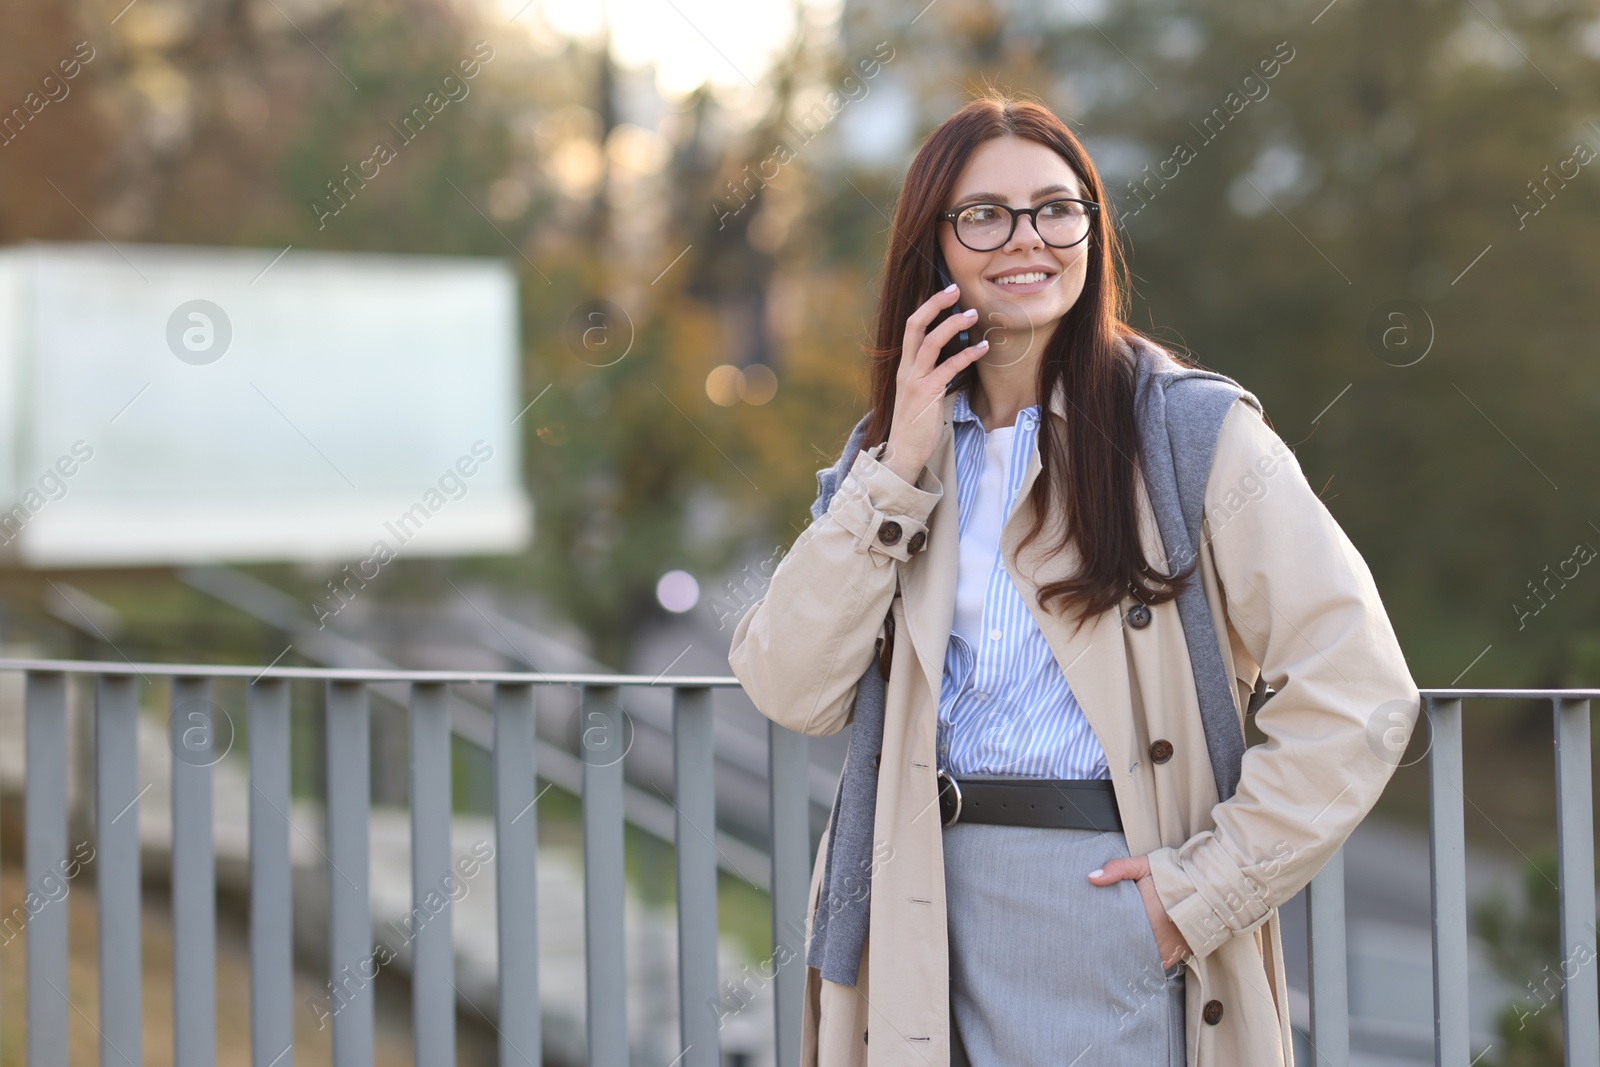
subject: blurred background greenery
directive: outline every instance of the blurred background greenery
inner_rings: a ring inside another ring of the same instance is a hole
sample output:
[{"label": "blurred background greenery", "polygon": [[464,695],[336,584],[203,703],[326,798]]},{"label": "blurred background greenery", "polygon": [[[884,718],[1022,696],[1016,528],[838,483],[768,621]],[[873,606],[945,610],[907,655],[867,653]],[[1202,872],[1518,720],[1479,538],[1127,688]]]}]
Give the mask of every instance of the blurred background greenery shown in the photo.
[{"label": "blurred background greenery", "polygon": [[[750,52],[750,14],[729,8],[699,22],[706,82],[687,89],[608,49],[605,21],[566,30],[547,6],[375,0],[214,4],[66,2],[15,6],[0,41],[0,101],[18,105],[80,40],[95,53],[62,98],[0,149],[0,242],[90,239],[508,256],[521,273],[527,423],[525,473],[537,510],[537,536],[520,558],[401,565],[409,596],[425,596],[458,570],[535,592],[588,635],[600,660],[622,664],[640,628],[662,615],[654,583],[676,567],[710,580],[753,547],[785,544],[799,531],[814,481],[863,407],[863,356],[888,213],[909,155],[924,133],[983,84],[1034,92],[1075,126],[1102,167],[1133,249],[1134,320],[1251,388],[1373,570],[1421,684],[1594,685],[1600,676],[1600,604],[1590,574],[1549,582],[1580,544],[1600,545],[1593,456],[1600,392],[1590,346],[1600,218],[1591,170],[1574,148],[1599,144],[1600,9],[1594,3],[1365,5],[1211,2],[1055,6],[940,0],[922,12],[854,3],[794,9],[787,31]],[[170,603],[158,574],[101,575],[103,597],[142,619],[128,640],[231,654],[260,651],[233,625],[199,627],[193,602]],[[362,160],[479,40],[493,51],[471,88],[320,229],[314,202],[334,203],[326,184]],[[613,301],[632,348],[610,366],[574,356],[570,321],[594,298]],[[1369,319],[1396,301],[1409,301],[1403,350],[1372,344]],[[9,599],[24,614],[40,583],[7,573]],[[314,588],[325,575],[264,568],[279,585]],[[771,158],[780,141],[795,149],[781,168]],[[857,64],[889,56],[869,79]]]}]

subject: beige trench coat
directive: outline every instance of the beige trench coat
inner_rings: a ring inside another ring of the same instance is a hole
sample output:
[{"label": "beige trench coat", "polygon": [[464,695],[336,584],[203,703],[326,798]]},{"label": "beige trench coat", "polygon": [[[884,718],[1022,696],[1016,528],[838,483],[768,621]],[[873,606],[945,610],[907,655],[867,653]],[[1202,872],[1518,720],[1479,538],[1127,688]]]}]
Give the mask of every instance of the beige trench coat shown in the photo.
[{"label": "beige trench coat", "polygon": [[[1033,518],[1028,492],[1041,467],[1036,449],[1001,540],[1004,564],[1050,645],[1107,756],[1130,856],[1148,854],[1159,898],[1192,949],[1186,981],[1187,1067],[1294,1067],[1277,907],[1305,885],[1370,810],[1392,773],[1421,703],[1369,569],[1310,486],[1286,444],[1243,399],[1225,418],[1208,484],[1200,572],[1241,717],[1259,670],[1277,692],[1254,717],[1266,740],[1247,749],[1236,795],[1219,805],[1176,602],[1159,605],[1143,629],[1124,624],[1131,597],[1072,632],[1071,620],[1039,608],[1037,587],[1078,569],[1077,554],[1050,550],[1059,517],[1019,557],[1016,546]],[[829,982],[807,966],[802,1031],[802,1067],[944,1067],[950,1062],[947,934],[941,829],[936,796],[935,730],[944,654],[953,618],[959,556],[951,395],[945,397],[943,436],[913,487],[880,463],[883,445],[859,454],[823,517],[806,528],[776,569],[766,594],[742,618],[732,638],[730,666],[761,713],[787,728],[812,736],[833,735],[852,721],[855,685],[873,657],[890,603],[896,621],[877,794],[869,933],[855,988]],[[1139,497],[1145,556],[1159,566],[1166,555],[1141,479]],[[825,834],[814,864],[807,921],[815,914],[827,844]],[[899,522],[903,535],[891,546],[876,536],[883,522]],[[1158,738],[1171,742],[1172,756],[1158,765],[1148,754]],[[1050,411],[1067,418],[1059,392]]]}]

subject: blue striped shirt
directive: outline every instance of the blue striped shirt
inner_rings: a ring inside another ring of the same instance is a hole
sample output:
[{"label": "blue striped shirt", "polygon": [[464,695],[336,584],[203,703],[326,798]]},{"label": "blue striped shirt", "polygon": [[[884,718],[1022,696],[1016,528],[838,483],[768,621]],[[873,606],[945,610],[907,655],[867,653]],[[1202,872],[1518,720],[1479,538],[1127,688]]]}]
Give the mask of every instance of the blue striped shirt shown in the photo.
[{"label": "blue striped shirt", "polygon": [[[938,765],[953,775],[998,775],[1074,779],[1111,777],[1106,757],[1048,644],[1002,562],[999,542],[995,543],[976,651],[958,632],[952,632],[945,655],[937,728]],[[963,392],[956,393],[953,413],[959,531],[963,541],[968,536],[986,458],[986,433]],[[1018,413],[1004,483],[1000,527],[1018,502],[1023,481],[1036,449],[1040,410],[1036,404]]]}]

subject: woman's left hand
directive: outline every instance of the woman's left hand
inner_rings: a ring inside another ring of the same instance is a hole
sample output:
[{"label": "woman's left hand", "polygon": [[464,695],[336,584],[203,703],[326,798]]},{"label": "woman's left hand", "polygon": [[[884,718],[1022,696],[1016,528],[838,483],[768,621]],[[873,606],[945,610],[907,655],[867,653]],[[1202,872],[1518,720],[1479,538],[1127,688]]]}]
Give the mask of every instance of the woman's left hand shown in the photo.
[{"label": "woman's left hand", "polygon": [[1107,886],[1124,879],[1134,879],[1141,895],[1147,916],[1156,940],[1164,968],[1170,968],[1178,961],[1189,956],[1193,952],[1176,925],[1168,915],[1155,888],[1147,857],[1142,855],[1134,857],[1116,857],[1105,863],[1102,868],[1090,873],[1089,880],[1097,886]]}]

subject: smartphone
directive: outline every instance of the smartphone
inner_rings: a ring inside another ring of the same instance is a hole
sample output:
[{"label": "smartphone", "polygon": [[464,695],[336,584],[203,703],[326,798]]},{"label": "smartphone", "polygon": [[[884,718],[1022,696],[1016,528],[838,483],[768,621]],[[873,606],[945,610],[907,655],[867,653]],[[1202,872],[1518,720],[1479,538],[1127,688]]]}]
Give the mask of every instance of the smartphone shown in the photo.
[{"label": "smartphone", "polygon": [[[941,350],[936,360],[937,365],[974,344],[971,329],[965,329],[958,332]],[[948,287],[952,282],[942,251],[936,248],[935,253],[935,265],[938,278],[938,284],[941,289]],[[951,315],[958,313],[962,310],[959,299],[956,303],[944,309],[929,327],[930,331]]]}]

